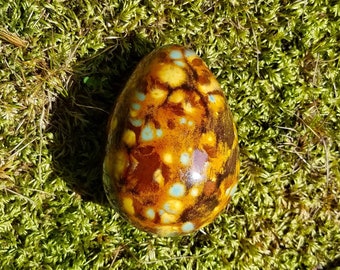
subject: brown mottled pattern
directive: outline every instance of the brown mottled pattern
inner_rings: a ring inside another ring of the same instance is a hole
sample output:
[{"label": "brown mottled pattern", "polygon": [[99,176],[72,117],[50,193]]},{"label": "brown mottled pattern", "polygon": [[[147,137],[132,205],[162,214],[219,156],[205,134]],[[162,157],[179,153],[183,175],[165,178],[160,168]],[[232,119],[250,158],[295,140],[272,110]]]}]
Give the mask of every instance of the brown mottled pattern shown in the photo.
[{"label": "brown mottled pattern", "polygon": [[225,97],[217,81],[204,62],[194,52],[177,45],[161,47],[144,58],[137,67],[119,98],[108,125],[108,140],[104,165],[104,184],[109,201],[123,216],[140,229],[163,236],[170,236],[188,234],[210,223],[226,206],[237,185],[239,169],[238,147],[236,129]]}]

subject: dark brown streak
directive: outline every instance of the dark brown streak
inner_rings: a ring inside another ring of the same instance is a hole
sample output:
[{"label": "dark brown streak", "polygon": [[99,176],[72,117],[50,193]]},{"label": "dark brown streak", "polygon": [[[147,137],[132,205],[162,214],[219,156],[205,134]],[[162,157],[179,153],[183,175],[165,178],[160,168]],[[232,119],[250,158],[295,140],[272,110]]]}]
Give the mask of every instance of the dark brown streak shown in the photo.
[{"label": "dark brown streak", "polygon": [[217,174],[217,186],[220,186],[221,182],[225,180],[229,175],[231,175],[235,174],[236,164],[238,156],[238,150],[239,149],[235,148],[233,149],[232,150],[231,155],[226,162],[224,166],[224,170],[223,173]]},{"label": "dark brown streak", "polygon": [[[192,82],[197,82],[198,84],[198,79],[199,77],[196,71],[190,64],[186,59],[186,63],[189,68],[191,72],[187,72],[189,77],[188,81],[192,84],[191,85],[185,84],[189,86],[188,88],[183,88],[181,89],[188,90],[194,90],[199,96],[205,110],[205,114],[208,119],[210,116],[209,110],[208,107],[206,100],[203,95],[198,90],[195,83]],[[185,85],[181,86],[182,87]],[[191,86],[192,85],[194,86]]]}]

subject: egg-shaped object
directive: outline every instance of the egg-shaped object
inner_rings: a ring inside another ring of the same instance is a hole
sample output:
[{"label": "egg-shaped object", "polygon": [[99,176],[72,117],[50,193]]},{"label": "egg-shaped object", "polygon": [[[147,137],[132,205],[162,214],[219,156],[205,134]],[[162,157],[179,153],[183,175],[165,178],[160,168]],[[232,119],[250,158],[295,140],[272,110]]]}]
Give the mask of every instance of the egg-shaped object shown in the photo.
[{"label": "egg-shaped object", "polygon": [[193,51],[178,45],[172,45],[159,48],[143,58],[131,76],[118,99],[108,125],[108,138],[104,163],[103,182],[109,202],[123,216],[139,229],[162,236],[174,236],[187,234],[197,230],[212,222],[219,213],[224,210],[237,186],[240,163],[236,128],[225,96],[217,80],[202,59]]}]

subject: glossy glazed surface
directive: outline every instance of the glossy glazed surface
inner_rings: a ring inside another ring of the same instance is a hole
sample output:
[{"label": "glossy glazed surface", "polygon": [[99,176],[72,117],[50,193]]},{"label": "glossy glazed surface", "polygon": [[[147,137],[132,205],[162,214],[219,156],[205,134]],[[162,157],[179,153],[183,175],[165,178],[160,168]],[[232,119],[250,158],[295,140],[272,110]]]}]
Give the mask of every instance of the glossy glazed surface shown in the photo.
[{"label": "glossy glazed surface", "polygon": [[203,61],[193,51],[177,45],[172,45],[155,50],[141,61],[132,75],[119,98],[111,117],[108,127],[108,139],[104,167],[104,184],[109,201],[123,216],[140,229],[163,236],[176,236],[190,233],[210,223],[225,208],[236,189],[239,171],[239,159],[236,129],[227,101],[216,79]]}]

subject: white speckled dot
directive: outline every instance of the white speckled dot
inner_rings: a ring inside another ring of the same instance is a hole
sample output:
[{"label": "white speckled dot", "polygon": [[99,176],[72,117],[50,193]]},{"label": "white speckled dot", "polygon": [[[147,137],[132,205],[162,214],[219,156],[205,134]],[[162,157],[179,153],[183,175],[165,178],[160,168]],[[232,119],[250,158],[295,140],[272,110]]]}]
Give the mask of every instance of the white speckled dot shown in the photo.
[{"label": "white speckled dot", "polygon": [[163,133],[162,129],[156,129],[156,135],[157,137],[161,137],[163,134]]},{"label": "white speckled dot", "polygon": [[199,192],[198,188],[193,187],[193,188],[190,189],[190,195],[194,197],[197,197],[199,194]]},{"label": "white speckled dot", "polygon": [[184,152],[186,153],[182,153],[180,157],[180,162],[184,165],[188,165],[190,161],[190,157],[188,153]]},{"label": "white speckled dot", "polygon": [[132,103],[131,107],[133,108],[131,109],[138,110],[141,108],[141,105],[137,103]]},{"label": "white speckled dot", "polygon": [[143,141],[151,141],[153,138],[153,131],[152,127],[151,127],[148,125],[146,125],[143,129],[141,133],[141,137]]},{"label": "white speckled dot", "polygon": [[180,124],[185,124],[187,122],[186,118],[182,117],[183,118],[180,118],[179,122],[180,120]]},{"label": "white speckled dot", "polygon": [[178,59],[182,58],[182,54],[180,50],[172,50],[169,55],[170,57],[170,58],[174,59]]},{"label": "white speckled dot", "polygon": [[215,103],[216,101],[216,97],[215,99],[214,95],[208,95],[209,99],[210,102]]},{"label": "white speckled dot", "polygon": [[140,127],[143,123],[144,122],[140,119],[138,119],[130,118],[129,120],[132,125],[136,127]]},{"label": "white speckled dot", "polygon": [[181,183],[176,183],[172,185],[169,190],[169,194],[174,197],[181,197],[185,194],[186,188],[185,190],[185,185]]},{"label": "white speckled dot", "polygon": [[193,231],[195,228],[194,224],[191,222],[187,222],[183,224],[181,228],[184,233],[187,233]]},{"label": "white speckled dot", "polygon": [[155,217],[155,212],[152,208],[148,208],[145,213],[147,218],[151,220],[153,220]]},{"label": "white speckled dot", "polygon": [[140,101],[144,101],[146,97],[144,93],[140,92],[136,92],[136,94],[135,94],[137,99]]},{"label": "white speckled dot", "polygon": [[230,187],[228,188],[225,193],[227,197],[228,196],[233,196],[237,190],[237,185],[236,185],[232,187]]},{"label": "white speckled dot", "polygon": [[179,60],[173,62],[178,66],[183,67],[185,66],[185,63],[181,61],[177,61]]},{"label": "white speckled dot", "polygon": [[237,185],[235,185],[232,189],[230,195],[232,196],[236,193],[237,189]]}]

